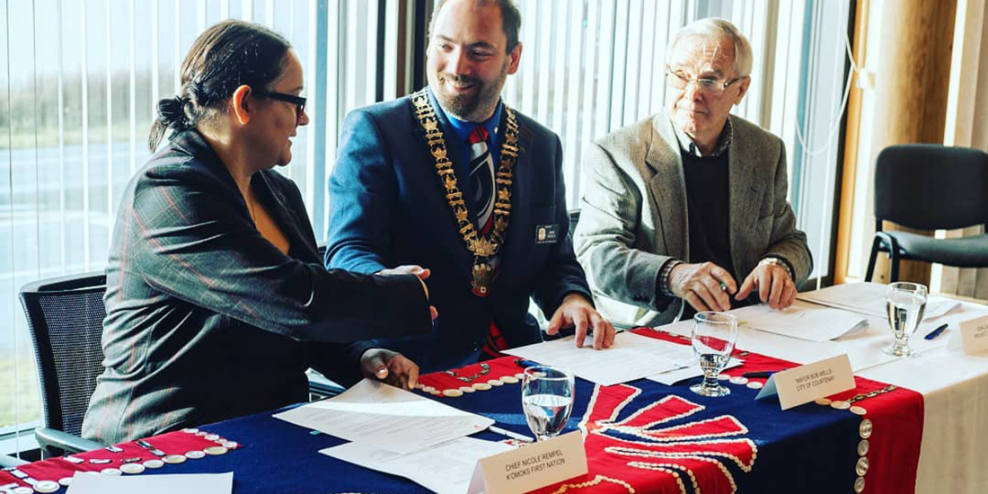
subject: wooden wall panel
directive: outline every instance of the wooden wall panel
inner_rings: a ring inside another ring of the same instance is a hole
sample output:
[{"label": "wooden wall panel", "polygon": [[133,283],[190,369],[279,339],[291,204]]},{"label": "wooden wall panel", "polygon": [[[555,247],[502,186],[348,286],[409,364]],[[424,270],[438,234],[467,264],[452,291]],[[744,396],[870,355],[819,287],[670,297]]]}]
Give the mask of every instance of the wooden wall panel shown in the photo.
[{"label": "wooden wall panel", "polygon": [[[895,30],[895,42],[882,45],[878,53],[868,53],[867,57],[883,57],[889,61],[880,65],[889,73],[877,74],[878,85],[871,90],[886,92],[889,103],[884,114],[877,116],[875,123],[881,129],[860,129],[860,92],[856,87],[852,94],[849,109],[848,119],[842,197],[838,235],[838,256],[836,263],[835,282],[842,282],[846,278],[851,216],[855,206],[853,202],[854,187],[873,187],[872,183],[854,183],[860,137],[864,132],[886,145],[910,143],[943,143],[954,25],[957,0],[895,0],[890,8],[882,9],[882,24]],[[900,279],[929,284],[930,264],[911,261],[900,265]],[[864,39],[871,7],[877,3],[861,0],[858,4],[858,34]],[[874,282],[887,281],[889,262],[881,255],[876,268]],[[855,50],[863,49],[864,44],[855,39]],[[886,224],[885,229],[897,229],[896,225]]]}]

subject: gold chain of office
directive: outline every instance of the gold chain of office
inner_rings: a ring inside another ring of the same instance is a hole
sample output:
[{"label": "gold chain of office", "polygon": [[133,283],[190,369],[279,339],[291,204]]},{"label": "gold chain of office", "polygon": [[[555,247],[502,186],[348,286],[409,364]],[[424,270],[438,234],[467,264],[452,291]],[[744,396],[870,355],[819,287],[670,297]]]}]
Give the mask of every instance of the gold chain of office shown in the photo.
[{"label": "gold chain of office", "polygon": [[500,162],[495,179],[496,199],[494,205],[492,230],[487,236],[479,235],[470,216],[462,193],[459,189],[451,161],[448,156],[444,136],[426,90],[422,89],[411,97],[419,124],[425,132],[425,137],[435,162],[435,169],[445,189],[448,203],[455,216],[462,238],[474,258],[472,287],[477,295],[486,297],[496,274],[488,259],[496,256],[504,240],[510,217],[513,168],[520,153],[518,125],[513,111],[505,105],[504,109],[506,116],[505,141],[501,147]]}]

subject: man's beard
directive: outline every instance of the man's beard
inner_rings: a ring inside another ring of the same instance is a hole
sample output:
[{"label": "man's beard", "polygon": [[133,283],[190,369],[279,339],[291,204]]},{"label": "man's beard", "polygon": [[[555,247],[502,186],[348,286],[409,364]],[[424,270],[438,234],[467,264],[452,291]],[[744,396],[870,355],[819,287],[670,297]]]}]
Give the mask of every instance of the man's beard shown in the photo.
[{"label": "man's beard", "polygon": [[[435,75],[438,87],[434,92],[437,99],[444,110],[462,120],[471,121],[480,121],[486,119],[493,110],[500,98],[500,92],[506,78],[506,70],[503,70],[498,80],[485,82],[473,77],[452,75],[447,73],[439,73]],[[446,92],[444,81],[451,81],[456,83],[473,84],[477,88],[474,92],[466,94],[451,94]]]}]

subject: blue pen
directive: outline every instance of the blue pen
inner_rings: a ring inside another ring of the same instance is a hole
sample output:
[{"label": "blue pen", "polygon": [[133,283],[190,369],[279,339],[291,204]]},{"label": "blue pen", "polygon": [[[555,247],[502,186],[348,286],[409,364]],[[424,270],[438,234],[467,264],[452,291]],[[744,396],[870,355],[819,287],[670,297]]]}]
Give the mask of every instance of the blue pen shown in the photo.
[{"label": "blue pen", "polygon": [[924,339],[928,340],[932,340],[941,335],[947,328],[949,324],[945,323],[935,329],[926,335]]}]

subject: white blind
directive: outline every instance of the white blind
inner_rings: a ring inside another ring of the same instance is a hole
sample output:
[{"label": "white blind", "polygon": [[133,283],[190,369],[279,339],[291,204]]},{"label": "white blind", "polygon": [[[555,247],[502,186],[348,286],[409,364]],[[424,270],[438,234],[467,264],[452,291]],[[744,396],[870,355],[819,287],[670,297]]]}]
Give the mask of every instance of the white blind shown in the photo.
[{"label": "white blind", "polygon": [[562,138],[568,207],[577,208],[582,189],[581,160],[585,145],[615,130],[655,114],[665,106],[667,91],[664,80],[666,46],[677,30],[699,17],[723,17],[734,23],[751,42],[754,55],[751,86],[745,99],[732,111],[780,136],[786,144],[790,182],[789,195],[797,212],[798,225],[807,232],[815,259],[815,275],[828,275],[830,227],[838,132],[844,83],[844,33],[847,29],[849,2],[775,1],[765,0],[677,1],[625,0],[517,0],[522,16],[522,65],[517,74],[508,79],[503,95],[506,102],[555,131]]},{"label": "white blind", "polygon": [[[17,294],[22,285],[41,278],[104,269],[119,198],[129,178],[150,156],[146,140],[159,99],[174,96],[179,89],[179,66],[198,34],[227,17],[263,23],[289,39],[304,67],[312,123],[298,131],[293,162],[280,170],[299,184],[320,239],[325,233],[326,176],[335,156],[338,130],[345,112],[376,101],[379,50],[385,54],[385,74],[395,78],[399,0],[140,0],[0,0],[0,179],[0,435],[16,426],[41,419],[33,353]],[[384,97],[395,97],[395,83],[384,86]],[[381,12],[386,22],[378,26]]]},{"label": "white blind", "polygon": [[[291,41],[305,71],[311,123],[297,132],[294,161],[280,170],[299,184],[319,240],[326,232],[326,180],[335,159],[340,125],[347,111],[397,95],[399,69],[408,79],[411,66],[398,67],[399,26],[406,25],[410,9],[402,17],[400,7],[419,3],[403,0],[0,0],[0,179],[0,397],[0,421],[0,430],[39,419],[40,413],[32,352],[16,294],[20,286],[37,279],[104,268],[120,193],[133,172],[149,158],[146,139],[158,100],[177,93],[177,68],[196,36],[210,25],[227,18],[251,20],[273,28]],[[557,132],[563,141],[568,205],[577,207],[581,190],[581,155],[585,144],[658,111],[665,103],[664,52],[671,34],[693,19],[714,15],[731,19],[751,39],[755,54],[752,88],[736,113],[783,136],[789,153],[791,187],[801,227],[808,232],[819,267],[831,234],[828,226],[836,160],[834,127],[843,77],[843,34],[847,27],[848,1],[816,2],[808,0],[521,0],[524,50],[521,71],[507,80],[505,101]],[[799,144],[798,125],[808,146]]]}]

